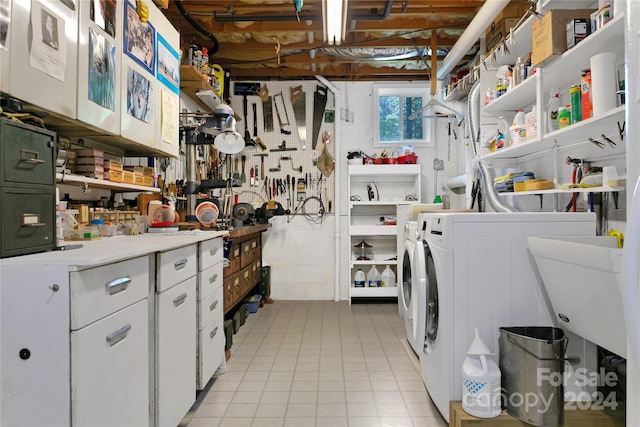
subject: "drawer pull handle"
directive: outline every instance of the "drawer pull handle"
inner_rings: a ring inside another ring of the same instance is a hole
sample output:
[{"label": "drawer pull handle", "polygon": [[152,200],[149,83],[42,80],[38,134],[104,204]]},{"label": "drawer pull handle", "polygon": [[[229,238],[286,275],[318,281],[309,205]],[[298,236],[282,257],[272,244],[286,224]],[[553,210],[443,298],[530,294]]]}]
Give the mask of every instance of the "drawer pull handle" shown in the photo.
[{"label": "drawer pull handle", "polygon": [[188,259],[181,259],[183,260],[176,261],[174,264],[175,270],[178,271],[184,268],[187,264]]},{"label": "drawer pull handle", "polygon": [[184,293],[174,299],[173,302],[175,307],[177,307],[183,304],[185,301],[187,297],[187,293]]},{"label": "drawer pull handle", "polygon": [[254,249],[257,247],[257,243],[256,242],[252,242],[251,248]]},{"label": "drawer pull handle", "polygon": [[210,256],[215,256],[218,252],[219,248],[217,248],[209,250]]},{"label": "drawer pull handle", "polygon": [[210,338],[213,339],[217,333],[219,327],[217,325],[211,332],[210,334]]},{"label": "drawer pull handle", "polygon": [[21,224],[22,226],[31,227],[41,227],[46,225],[46,223],[44,223],[40,222],[40,215],[38,214],[23,213],[22,215]]},{"label": "drawer pull handle", "polygon": [[131,328],[131,324],[128,324],[116,330],[106,337],[106,340],[110,347],[112,347],[121,341],[125,339],[128,333]]},{"label": "drawer pull handle", "polygon": [[122,277],[106,283],[106,288],[110,295],[114,295],[123,291],[125,291],[131,282],[131,277]]},{"label": "drawer pull handle", "polygon": [[218,300],[214,301],[210,306],[209,305],[210,311],[216,310],[215,309],[217,306],[219,301]]},{"label": "drawer pull handle", "polygon": [[216,274],[215,274],[209,278],[209,282],[212,283],[213,283],[217,280],[218,276],[217,272]]},{"label": "drawer pull handle", "polygon": [[[28,150],[24,149],[20,149],[20,161],[23,162],[31,164],[41,164],[45,161],[39,158],[40,154],[38,151]],[[26,155],[30,154],[33,156],[28,156]]]}]

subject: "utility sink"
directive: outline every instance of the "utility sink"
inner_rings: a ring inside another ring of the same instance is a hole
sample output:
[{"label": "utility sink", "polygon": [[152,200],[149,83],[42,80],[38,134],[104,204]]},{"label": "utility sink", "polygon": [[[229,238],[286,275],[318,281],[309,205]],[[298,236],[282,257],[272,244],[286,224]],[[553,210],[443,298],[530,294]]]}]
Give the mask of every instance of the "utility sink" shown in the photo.
[{"label": "utility sink", "polygon": [[626,328],[622,300],[622,249],[618,249],[616,237],[528,237],[528,243],[551,302],[559,326],[621,356],[626,358]]}]

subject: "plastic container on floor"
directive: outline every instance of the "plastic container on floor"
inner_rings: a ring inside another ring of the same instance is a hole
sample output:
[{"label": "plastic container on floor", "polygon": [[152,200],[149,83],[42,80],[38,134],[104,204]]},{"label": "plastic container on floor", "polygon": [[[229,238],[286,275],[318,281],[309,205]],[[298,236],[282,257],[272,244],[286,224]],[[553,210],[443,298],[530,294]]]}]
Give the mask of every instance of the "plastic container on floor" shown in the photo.
[{"label": "plastic container on floor", "polygon": [[260,294],[254,294],[248,301],[248,309],[249,313],[257,313],[259,304],[262,297]]}]

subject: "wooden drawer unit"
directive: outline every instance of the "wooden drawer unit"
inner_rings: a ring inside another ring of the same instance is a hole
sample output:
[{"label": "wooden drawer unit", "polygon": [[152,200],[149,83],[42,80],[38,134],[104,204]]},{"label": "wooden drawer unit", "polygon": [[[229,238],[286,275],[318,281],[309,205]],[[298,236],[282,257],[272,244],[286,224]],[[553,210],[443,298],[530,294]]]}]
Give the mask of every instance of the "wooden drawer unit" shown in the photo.
[{"label": "wooden drawer unit", "polygon": [[51,186],[55,186],[55,133],[44,129],[11,121],[0,119],[0,165],[2,172],[0,179],[0,186],[8,186],[14,184],[31,184]]},{"label": "wooden drawer unit", "polygon": [[252,287],[256,285],[257,283],[261,281],[261,260],[259,257],[252,265]]},{"label": "wooden drawer unit", "polygon": [[225,271],[225,275],[228,276],[233,274],[239,271],[241,267],[240,268],[241,262],[241,249],[240,244],[234,241],[230,252],[229,259],[229,263],[228,267],[226,267]]},{"label": "wooden drawer unit", "polygon": [[158,293],[195,275],[197,270],[197,245],[191,245],[158,254],[158,269],[156,286]]},{"label": "wooden drawer unit", "polygon": [[71,330],[77,330],[109,314],[117,311],[147,297],[149,293],[150,283],[149,270],[150,266],[148,255],[129,260],[81,271],[70,273]]},{"label": "wooden drawer unit", "polygon": [[207,297],[215,290],[223,285],[223,270],[222,263],[220,263],[203,271],[199,272],[199,280],[198,299],[201,300]]},{"label": "wooden drawer unit", "polygon": [[27,254],[49,250],[54,248],[56,243],[55,232],[56,227],[55,198],[55,187],[45,188],[29,188],[22,186],[15,185],[11,187],[0,188],[1,225],[0,232],[1,239],[0,246],[0,256],[4,257]]},{"label": "wooden drawer unit", "polygon": [[224,307],[225,313],[233,307],[240,297],[241,285],[241,272],[239,272],[225,279],[225,283],[224,286],[225,290],[224,299]]},{"label": "wooden drawer unit", "polygon": [[223,261],[223,239],[219,238],[204,241],[199,244],[199,271],[205,270]]},{"label": "wooden drawer unit", "polygon": [[253,287],[252,281],[253,277],[252,270],[252,266],[248,266],[240,272],[241,280],[240,292],[241,296],[237,299],[240,299],[244,295]]},{"label": "wooden drawer unit", "polygon": [[253,238],[241,243],[240,268],[242,269],[249,265],[255,258],[258,253],[258,238]]}]

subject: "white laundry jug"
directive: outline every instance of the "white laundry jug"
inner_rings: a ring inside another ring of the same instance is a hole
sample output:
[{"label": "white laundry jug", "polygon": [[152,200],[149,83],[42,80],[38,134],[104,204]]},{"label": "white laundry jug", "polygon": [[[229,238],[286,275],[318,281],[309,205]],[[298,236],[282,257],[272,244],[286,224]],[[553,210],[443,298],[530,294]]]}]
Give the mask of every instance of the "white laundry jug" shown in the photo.
[{"label": "white laundry jug", "polygon": [[495,361],[490,357],[491,353],[479,336],[477,327],[475,330],[475,337],[470,347],[462,366],[462,407],[465,412],[476,417],[483,418],[494,418],[501,414],[501,396],[500,392],[501,382],[501,373]]}]

